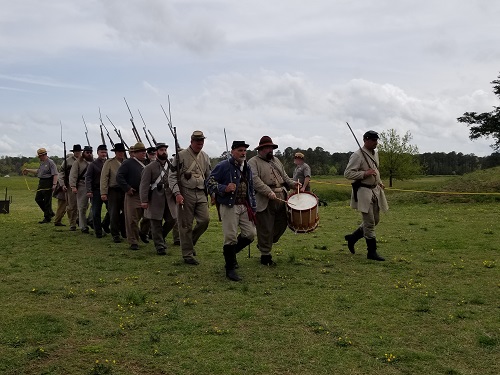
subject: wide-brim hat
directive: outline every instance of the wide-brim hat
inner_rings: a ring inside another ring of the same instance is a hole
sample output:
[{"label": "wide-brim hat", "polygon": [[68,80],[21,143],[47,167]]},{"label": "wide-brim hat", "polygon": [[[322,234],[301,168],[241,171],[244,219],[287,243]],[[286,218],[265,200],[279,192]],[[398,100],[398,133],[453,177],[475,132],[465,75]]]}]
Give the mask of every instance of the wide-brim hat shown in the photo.
[{"label": "wide-brim hat", "polygon": [[298,153],[295,153],[294,158],[297,158],[304,159],[304,154],[300,152],[296,152]]},{"label": "wide-brim hat", "polygon": [[135,145],[130,148],[130,151],[136,152],[141,151],[146,151],[146,148],[142,142],[137,142]]},{"label": "wide-brim hat", "polygon": [[84,146],[83,151],[86,152],[93,152],[93,148],[90,146]]},{"label": "wide-brim hat", "polygon": [[47,150],[44,148],[39,148],[37,151],[37,156],[41,156],[47,154]]},{"label": "wide-brim hat", "polygon": [[233,150],[237,148],[243,147],[248,148],[249,146],[250,145],[244,142],[246,141],[233,141],[231,148],[231,150]]},{"label": "wide-brim hat", "polygon": [[270,136],[264,136],[260,139],[259,144],[255,149],[256,150],[258,150],[264,147],[268,146],[272,146],[273,149],[277,149],[278,147],[278,145],[274,144]]},{"label": "wide-brim hat", "polygon": [[97,151],[107,151],[107,146],[103,144],[104,145],[99,145],[97,149]]},{"label": "wide-brim hat", "polygon": [[123,143],[115,143],[113,149],[111,149],[111,151],[116,152],[125,152],[126,150]]},{"label": "wide-brim hat", "polygon": [[80,144],[76,144],[72,147],[74,148],[69,151],[73,152],[81,152],[82,150],[82,148]]}]

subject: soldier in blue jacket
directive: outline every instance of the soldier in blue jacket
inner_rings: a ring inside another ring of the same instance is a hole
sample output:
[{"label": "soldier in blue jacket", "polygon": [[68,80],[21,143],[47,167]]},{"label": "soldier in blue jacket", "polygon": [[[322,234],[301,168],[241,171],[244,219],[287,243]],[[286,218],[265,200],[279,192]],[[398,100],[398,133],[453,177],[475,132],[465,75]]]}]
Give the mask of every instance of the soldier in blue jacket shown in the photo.
[{"label": "soldier in blue jacket", "polygon": [[[251,169],[246,160],[246,152],[249,145],[242,141],[233,141],[231,148],[231,157],[220,162],[211,173],[205,185],[210,194],[214,194],[221,218],[224,237],[223,254],[224,254],[226,275],[231,281],[240,281],[241,279],[234,269],[238,267],[236,254],[253,241],[256,234],[255,223],[256,202]],[[238,235],[238,226],[241,231]]]}]

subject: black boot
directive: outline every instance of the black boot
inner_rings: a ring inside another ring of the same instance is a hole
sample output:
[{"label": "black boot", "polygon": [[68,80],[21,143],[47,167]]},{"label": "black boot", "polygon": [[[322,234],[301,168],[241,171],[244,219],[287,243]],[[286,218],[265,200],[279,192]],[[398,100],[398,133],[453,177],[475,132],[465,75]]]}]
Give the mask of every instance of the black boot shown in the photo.
[{"label": "black boot", "polygon": [[250,238],[243,237],[240,235],[237,236],[238,241],[236,245],[234,245],[235,247],[235,252],[238,253],[247,246],[254,241],[249,239]]},{"label": "black boot", "polygon": [[385,259],[378,254],[377,251],[377,243],[376,238],[368,238],[366,239],[367,247],[367,252],[368,250],[367,259],[369,259],[379,261],[385,261]]},{"label": "black boot", "polygon": [[345,239],[348,243],[348,247],[349,251],[353,254],[355,254],[355,245],[357,241],[363,237],[363,229],[362,227],[358,227],[352,234],[345,235]]},{"label": "black boot", "polygon": [[277,265],[272,259],[272,255],[268,254],[270,255],[261,255],[261,261],[260,259],[261,264],[266,265],[272,267],[273,267]]},{"label": "black boot", "polygon": [[223,248],[223,253],[225,261],[226,277],[233,281],[240,281],[241,279],[235,270],[234,265],[236,262],[236,256],[235,245],[224,245]]}]

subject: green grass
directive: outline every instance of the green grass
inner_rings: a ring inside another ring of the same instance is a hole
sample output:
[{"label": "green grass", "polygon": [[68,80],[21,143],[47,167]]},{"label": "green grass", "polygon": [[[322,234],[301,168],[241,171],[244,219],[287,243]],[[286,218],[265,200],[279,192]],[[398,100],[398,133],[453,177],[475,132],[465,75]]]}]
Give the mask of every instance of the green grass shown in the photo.
[{"label": "green grass", "polygon": [[[470,374],[500,374],[500,279],[499,268],[500,230],[498,226],[500,207],[497,203],[438,203],[433,198],[422,205],[415,196],[405,201],[401,193],[388,192],[390,211],[381,218],[378,234],[380,252],[388,261],[380,263],[368,261],[361,241],[354,256],[350,254],[342,237],[359,223],[359,215],[348,207],[348,192],[342,200],[329,200],[329,206],[319,208],[321,226],[313,233],[297,235],[288,230],[273,250],[278,268],[260,266],[256,247],[252,245],[251,259],[245,249],[239,256],[241,283],[226,281],[223,270],[221,225],[212,207],[212,222],[197,247],[200,267],[187,266],[182,263],[179,247],[169,246],[169,256],[156,256],[152,244],[142,245],[139,252],[130,252],[125,244],[113,244],[109,236],[101,240],[61,227],[38,225],[41,214],[22,178],[0,179],[0,191],[7,183],[13,199],[10,214],[0,216],[0,295],[2,302],[0,317],[0,374]],[[410,186],[439,190],[449,181],[448,177],[404,182]],[[334,185],[335,181],[324,179],[319,196],[335,189],[344,194],[350,187]],[[36,179],[27,179],[33,189]]]}]

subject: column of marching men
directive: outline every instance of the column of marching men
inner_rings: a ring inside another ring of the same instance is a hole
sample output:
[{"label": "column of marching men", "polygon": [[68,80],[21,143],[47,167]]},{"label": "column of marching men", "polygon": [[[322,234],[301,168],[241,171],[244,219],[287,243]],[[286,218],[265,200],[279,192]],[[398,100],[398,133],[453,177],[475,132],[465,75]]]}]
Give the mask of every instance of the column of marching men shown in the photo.
[{"label": "column of marching men", "polygon": [[[123,143],[116,143],[110,151],[115,155],[109,159],[106,145],[99,145],[95,159],[91,146],[74,145],[70,155],[62,162],[59,176],[45,149],[37,150],[41,163],[39,170],[22,171],[37,173],[40,179],[36,200],[44,213],[42,224],[50,222],[53,216],[55,226],[65,226],[60,220],[67,214],[71,231],[77,231],[77,225],[83,234],[91,235],[90,226],[96,238],[103,239],[109,232],[112,242],[119,243],[126,240],[131,251],[140,250],[140,242],[149,243],[152,238],[157,255],[167,255],[166,235],[172,231],[175,245],[180,245],[183,262],[189,265],[199,265],[195,245],[209,226],[209,198],[216,205],[223,232],[222,250],[227,278],[234,281],[242,280],[236,272],[238,265],[236,255],[257,238],[257,248],[260,253],[260,264],[268,266],[277,266],[272,257],[272,248],[288,227],[286,205],[289,189],[304,191],[309,188],[310,169],[303,161],[304,155],[298,152],[295,156],[297,166],[293,179],[288,176],[281,162],[272,154],[278,147],[269,136],[262,136],[256,149],[257,155],[247,161],[246,154],[249,145],[244,141],[233,141],[229,158],[218,163],[212,171],[209,157],[203,150],[205,137],[202,131],[197,130],[192,133],[189,147],[178,149],[175,158],[169,159],[168,145],[161,143],[147,149],[140,141],[127,151]],[[345,173],[346,177],[355,180],[351,205],[362,213],[363,222],[354,233],[345,236],[350,253],[354,253],[354,247],[358,239],[366,237],[369,260],[384,260],[376,251],[375,227],[378,223],[379,211],[388,209],[378,171],[377,133],[370,131],[364,134],[364,147],[353,154]],[[52,212],[45,196],[52,182],[53,196],[58,199],[57,213]],[[101,221],[103,205],[106,209],[105,219]]]},{"label": "column of marching men", "polygon": [[[58,198],[58,208],[54,223],[57,226],[65,226],[61,221],[66,212],[71,231],[76,231],[78,227],[83,234],[92,235],[91,227],[96,238],[103,239],[108,233],[115,244],[127,240],[130,250],[140,250],[140,241],[147,243],[152,239],[157,255],[167,255],[166,236],[172,231],[175,245],[180,245],[184,264],[199,265],[195,245],[209,225],[209,196],[216,207],[222,222],[224,238],[222,249],[225,262],[226,275],[230,280],[237,281],[242,280],[235,270],[239,267],[235,255],[252,242],[257,234],[262,265],[277,265],[271,258],[271,248],[286,229],[285,186],[299,186],[285,172],[279,160],[272,157],[272,151],[277,148],[269,137],[263,136],[257,148],[259,154],[249,163],[246,159],[246,152],[249,145],[243,141],[233,141],[229,158],[221,162],[212,171],[209,157],[203,150],[205,137],[202,131],[197,130],[192,133],[189,146],[184,149],[179,149],[176,157],[169,158],[168,145],[158,142],[155,147],[146,148],[140,141],[127,150],[123,143],[116,143],[110,151],[115,155],[109,155],[106,145],[98,145],[96,157],[91,146],[74,145],[69,156],[61,165],[54,197]],[[274,158],[271,169],[261,172],[256,157],[269,161]],[[262,216],[261,237],[256,229],[257,216]],[[259,173],[252,175],[251,163],[255,163],[255,168]],[[103,205],[107,211],[102,221]],[[274,205],[267,207],[270,199]],[[255,189],[254,180],[258,182]]]}]

